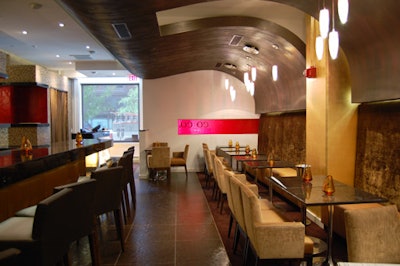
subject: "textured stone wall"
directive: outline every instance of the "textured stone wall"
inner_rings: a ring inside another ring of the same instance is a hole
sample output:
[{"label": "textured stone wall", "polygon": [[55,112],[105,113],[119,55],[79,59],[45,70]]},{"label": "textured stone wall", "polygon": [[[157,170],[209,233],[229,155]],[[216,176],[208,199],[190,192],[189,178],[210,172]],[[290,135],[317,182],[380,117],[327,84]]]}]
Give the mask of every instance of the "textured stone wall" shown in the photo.
[{"label": "textured stone wall", "polygon": [[387,102],[385,103],[365,104],[359,105],[356,165],[355,186],[364,190],[387,198],[391,203],[395,203],[400,210],[400,102]]},{"label": "textured stone wall", "polygon": [[305,163],[306,147],[306,115],[305,111],[303,112],[288,113],[276,115],[271,115],[263,114],[260,118],[260,127],[258,143],[259,147],[258,148],[259,152],[267,154],[273,150],[275,156],[282,160],[285,160],[297,163]]}]

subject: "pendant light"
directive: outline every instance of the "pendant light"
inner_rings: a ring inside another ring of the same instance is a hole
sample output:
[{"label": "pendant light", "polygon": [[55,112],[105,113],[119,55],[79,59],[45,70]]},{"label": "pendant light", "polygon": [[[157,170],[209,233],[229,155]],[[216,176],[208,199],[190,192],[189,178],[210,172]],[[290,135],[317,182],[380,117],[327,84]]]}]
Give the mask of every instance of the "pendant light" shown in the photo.
[{"label": "pendant light", "polygon": [[254,83],[256,80],[256,74],[257,70],[256,67],[252,67],[251,70],[251,78]]},{"label": "pendant light", "polygon": [[225,80],[225,89],[228,90],[229,88],[229,80],[227,77]]},{"label": "pendant light", "polygon": [[278,79],[278,67],[277,65],[273,65],[272,68],[272,75],[273,81],[277,81]]},{"label": "pendant light", "polygon": [[339,35],[337,31],[335,29],[334,2],[336,1],[332,1],[332,30],[329,34],[329,39],[328,43],[329,51],[331,57],[334,61],[337,58],[339,49]]},{"label": "pendant light", "polygon": [[329,30],[329,11],[328,9],[324,7],[324,8],[320,10],[319,17],[319,23],[320,33],[323,39],[327,38]]},{"label": "pendant light", "polygon": [[338,0],[338,12],[339,18],[342,24],[345,24],[347,21],[348,20],[349,4],[348,0]]}]

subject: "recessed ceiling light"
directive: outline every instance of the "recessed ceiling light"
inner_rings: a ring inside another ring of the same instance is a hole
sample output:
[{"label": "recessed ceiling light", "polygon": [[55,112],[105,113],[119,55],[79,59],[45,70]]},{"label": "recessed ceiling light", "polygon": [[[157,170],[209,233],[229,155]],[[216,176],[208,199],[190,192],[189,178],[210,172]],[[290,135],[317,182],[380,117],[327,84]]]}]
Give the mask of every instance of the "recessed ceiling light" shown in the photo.
[{"label": "recessed ceiling light", "polygon": [[236,65],[229,63],[225,63],[224,66],[225,68],[230,69],[235,69],[238,67]]},{"label": "recessed ceiling light", "polygon": [[247,44],[243,47],[243,50],[248,53],[256,55],[259,54],[259,51],[257,47]]},{"label": "recessed ceiling light", "polygon": [[64,27],[65,25],[65,24],[61,22],[57,25],[59,25],[59,27]]},{"label": "recessed ceiling light", "polygon": [[88,45],[87,44],[86,49],[90,49],[90,46]]},{"label": "recessed ceiling light", "polygon": [[279,45],[275,44],[272,44],[272,48],[276,49],[277,51],[279,49]]},{"label": "recessed ceiling light", "polygon": [[22,34],[27,35],[28,33],[25,29],[24,31],[23,29]]},{"label": "recessed ceiling light", "polygon": [[58,54],[55,56],[58,58],[61,56]]}]

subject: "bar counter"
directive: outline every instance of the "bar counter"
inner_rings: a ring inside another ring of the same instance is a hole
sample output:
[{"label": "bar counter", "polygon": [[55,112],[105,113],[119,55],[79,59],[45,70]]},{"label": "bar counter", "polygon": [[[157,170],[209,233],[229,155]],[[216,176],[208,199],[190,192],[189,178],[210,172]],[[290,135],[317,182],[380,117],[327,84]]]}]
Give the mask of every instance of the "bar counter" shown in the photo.
[{"label": "bar counter", "polygon": [[113,143],[112,139],[106,138],[101,139],[85,139],[81,145],[76,144],[75,140],[63,142],[54,143],[48,146],[41,146],[35,147],[28,153],[20,149],[4,149],[0,150],[0,221],[12,216],[20,209],[36,204],[41,200],[51,195],[54,187],[76,181],[79,176],[86,175],[85,156],[92,154],[111,147]]}]

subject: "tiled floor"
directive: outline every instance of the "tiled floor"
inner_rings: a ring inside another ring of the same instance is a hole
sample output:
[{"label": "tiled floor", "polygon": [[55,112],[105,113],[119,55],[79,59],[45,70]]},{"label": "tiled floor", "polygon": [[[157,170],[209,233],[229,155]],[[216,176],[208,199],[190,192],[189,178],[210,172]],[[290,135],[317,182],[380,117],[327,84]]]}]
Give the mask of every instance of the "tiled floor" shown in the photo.
[{"label": "tiled floor", "polygon": [[[136,178],[137,204],[136,216],[133,222],[129,221],[124,227],[125,239],[125,251],[121,253],[119,244],[114,228],[112,215],[102,217],[101,223],[101,265],[202,265],[229,265],[229,259],[217,229],[196,173],[189,173],[187,180],[184,173],[173,173],[170,181],[153,182]],[[71,254],[73,265],[91,265],[87,239],[83,240],[72,247]]]}]

